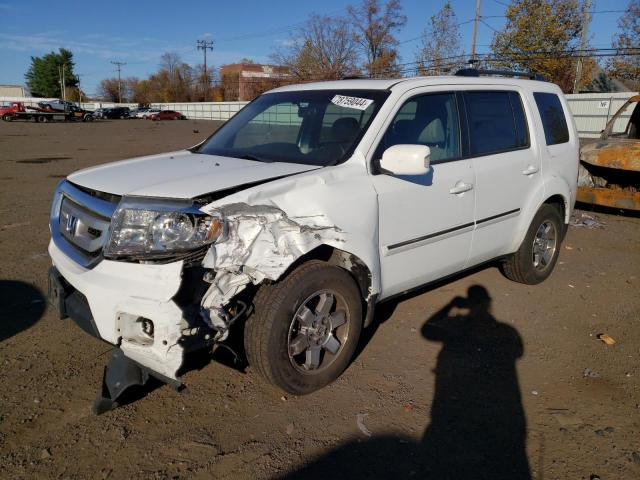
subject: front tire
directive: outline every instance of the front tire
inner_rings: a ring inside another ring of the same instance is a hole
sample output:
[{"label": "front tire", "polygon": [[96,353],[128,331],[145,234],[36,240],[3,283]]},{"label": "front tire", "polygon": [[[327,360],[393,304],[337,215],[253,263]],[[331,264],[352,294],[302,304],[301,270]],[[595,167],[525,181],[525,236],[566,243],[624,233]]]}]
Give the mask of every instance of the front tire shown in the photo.
[{"label": "front tire", "polygon": [[517,282],[532,285],[540,283],[550,276],[556,264],[564,231],[564,225],[559,208],[549,204],[543,204],[536,214],[519,249],[513,254],[504,260],[501,266],[503,274],[508,278]]},{"label": "front tire", "polygon": [[244,338],[245,348],[249,363],[254,368],[270,383],[291,394],[302,395],[310,393],[325,386],[335,380],[347,367],[356,349],[363,323],[361,295],[354,279],[343,269],[318,261],[311,261],[300,266],[279,282],[260,286],[254,300],[254,313],[247,321]]}]

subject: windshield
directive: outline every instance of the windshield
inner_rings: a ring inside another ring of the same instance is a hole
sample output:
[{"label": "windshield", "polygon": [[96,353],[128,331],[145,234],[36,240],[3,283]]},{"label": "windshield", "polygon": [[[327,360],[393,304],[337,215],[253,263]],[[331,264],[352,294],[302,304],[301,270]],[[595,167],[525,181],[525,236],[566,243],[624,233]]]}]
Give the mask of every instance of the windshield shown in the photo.
[{"label": "windshield", "polygon": [[350,156],[390,92],[381,90],[310,90],[272,93],[262,95],[249,104],[234,116],[211,137],[198,148],[197,153],[227,156],[269,162],[286,162],[325,166],[341,163]]}]

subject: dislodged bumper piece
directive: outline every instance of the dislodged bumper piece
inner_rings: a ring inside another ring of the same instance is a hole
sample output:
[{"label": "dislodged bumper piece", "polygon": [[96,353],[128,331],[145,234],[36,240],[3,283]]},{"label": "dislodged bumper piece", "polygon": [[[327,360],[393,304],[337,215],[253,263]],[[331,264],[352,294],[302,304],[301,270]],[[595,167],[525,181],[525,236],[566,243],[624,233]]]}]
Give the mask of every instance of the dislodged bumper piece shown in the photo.
[{"label": "dislodged bumper piece", "polygon": [[158,374],[140,365],[127,357],[121,349],[117,348],[112,351],[111,358],[104,371],[102,386],[93,406],[93,412],[98,415],[106,412],[118,406],[118,400],[127,389],[136,386],[144,386],[151,375],[170,385],[176,390],[181,387],[181,383]]},{"label": "dislodged bumper piece", "polygon": [[125,356],[121,349],[114,349],[111,358],[104,371],[102,386],[93,406],[93,412],[98,415],[117,407],[117,400],[126,389],[133,386],[143,386],[147,381],[149,376],[147,371],[142,369],[134,362]]}]

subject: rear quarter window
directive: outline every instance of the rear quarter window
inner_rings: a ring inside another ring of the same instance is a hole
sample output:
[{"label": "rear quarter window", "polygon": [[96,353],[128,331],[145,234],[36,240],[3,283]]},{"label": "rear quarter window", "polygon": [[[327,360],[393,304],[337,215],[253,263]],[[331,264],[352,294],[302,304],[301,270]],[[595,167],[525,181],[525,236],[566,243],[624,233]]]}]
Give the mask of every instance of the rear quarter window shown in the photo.
[{"label": "rear quarter window", "polygon": [[527,124],[519,94],[512,91],[473,91],[465,93],[465,103],[467,107],[471,156],[485,155],[509,151],[529,147],[529,141]]},{"label": "rear quarter window", "polygon": [[556,94],[539,92],[534,92],[534,97],[542,122],[547,146],[569,142],[569,132],[561,102]]}]

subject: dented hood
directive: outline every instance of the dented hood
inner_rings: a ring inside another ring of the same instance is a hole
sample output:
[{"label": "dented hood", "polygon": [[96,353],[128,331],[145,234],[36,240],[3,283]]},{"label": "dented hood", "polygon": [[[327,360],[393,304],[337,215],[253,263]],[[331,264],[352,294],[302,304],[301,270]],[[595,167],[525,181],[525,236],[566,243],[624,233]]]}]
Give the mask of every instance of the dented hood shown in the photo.
[{"label": "dented hood", "polygon": [[171,198],[189,198],[242,185],[249,184],[321,168],[317,166],[279,162],[269,163],[226,157],[192,153],[183,149],[182,151],[143,157],[111,163],[78,171],[68,176],[68,180],[78,185],[98,191],[119,195],[129,195]]}]

